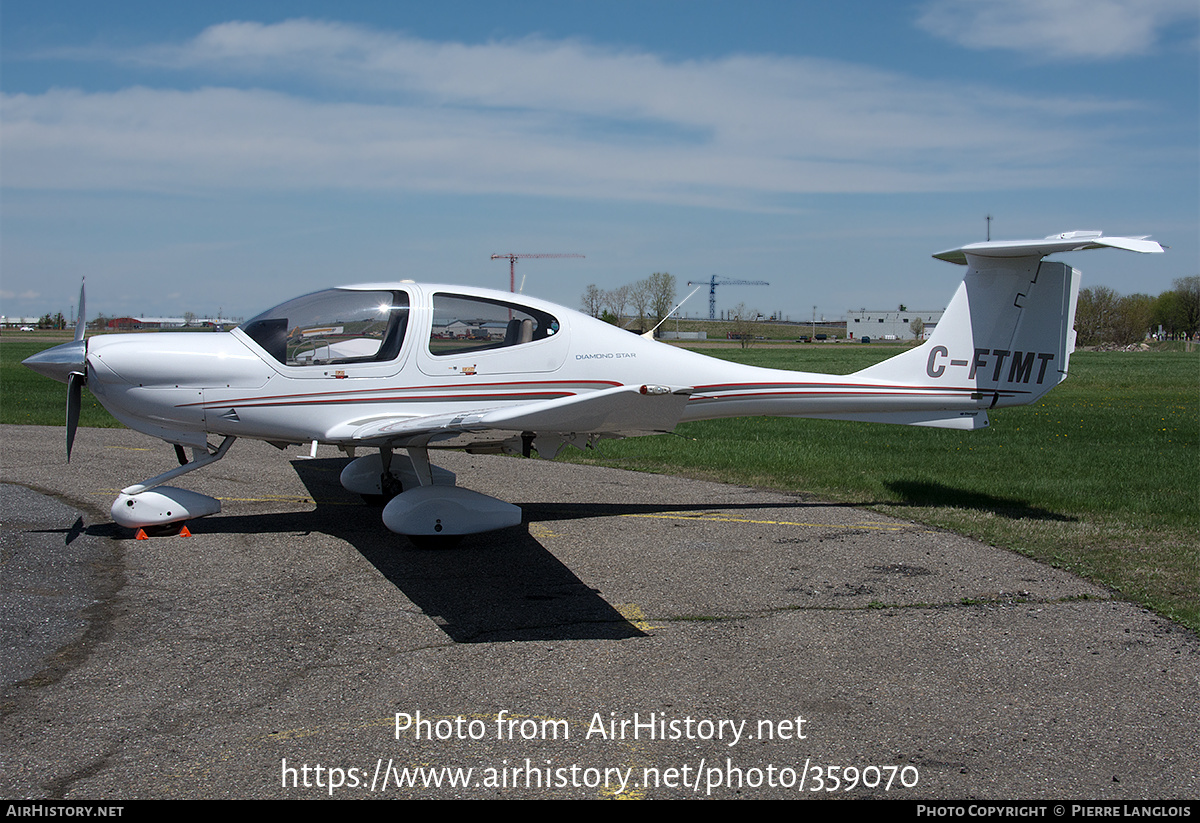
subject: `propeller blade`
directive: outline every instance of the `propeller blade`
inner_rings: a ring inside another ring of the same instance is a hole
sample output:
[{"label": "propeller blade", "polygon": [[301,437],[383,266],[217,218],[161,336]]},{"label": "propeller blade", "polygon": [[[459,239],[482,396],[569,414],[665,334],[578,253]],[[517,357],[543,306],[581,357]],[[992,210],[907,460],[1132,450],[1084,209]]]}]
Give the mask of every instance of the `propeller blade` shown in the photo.
[{"label": "propeller blade", "polygon": [[81,394],[85,379],[84,375],[74,372],[68,375],[68,387],[66,411],[66,442],[68,463],[70,458],[81,409]]},{"label": "propeller blade", "polygon": [[83,340],[86,328],[85,297],[85,285],[86,277],[81,280],[81,287],[79,301],[79,308],[75,328],[74,343]]}]

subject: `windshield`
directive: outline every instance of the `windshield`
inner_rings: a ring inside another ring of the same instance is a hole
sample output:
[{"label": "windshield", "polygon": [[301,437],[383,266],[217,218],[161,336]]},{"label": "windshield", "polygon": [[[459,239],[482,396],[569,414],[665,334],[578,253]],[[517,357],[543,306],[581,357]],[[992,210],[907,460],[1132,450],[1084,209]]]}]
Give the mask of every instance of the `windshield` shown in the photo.
[{"label": "windshield", "polygon": [[239,328],[282,364],[289,366],[301,366],[383,361],[393,359],[399,352],[407,324],[409,304],[408,295],[401,291],[367,291],[331,289],[303,296],[279,305],[243,323]]}]

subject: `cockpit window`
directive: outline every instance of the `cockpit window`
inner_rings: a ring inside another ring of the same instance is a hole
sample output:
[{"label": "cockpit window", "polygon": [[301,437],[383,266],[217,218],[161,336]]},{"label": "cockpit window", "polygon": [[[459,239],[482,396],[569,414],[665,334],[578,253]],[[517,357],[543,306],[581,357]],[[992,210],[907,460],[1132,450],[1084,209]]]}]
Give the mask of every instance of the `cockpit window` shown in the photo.
[{"label": "cockpit window", "polygon": [[408,319],[409,296],[403,291],[364,291],[332,289],[296,298],[256,316],[239,327],[273,357],[286,366],[324,365],[386,361],[398,356]]},{"label": "cockpit window", "polygon": [[557,333],[560,328],[559,321],[550,314],[534,308],[500,301],[461,295],[439,293],[433,296],[433,321],[429,344],[430,354],[437,356],[446,356],[518,345],[545,339]]}]

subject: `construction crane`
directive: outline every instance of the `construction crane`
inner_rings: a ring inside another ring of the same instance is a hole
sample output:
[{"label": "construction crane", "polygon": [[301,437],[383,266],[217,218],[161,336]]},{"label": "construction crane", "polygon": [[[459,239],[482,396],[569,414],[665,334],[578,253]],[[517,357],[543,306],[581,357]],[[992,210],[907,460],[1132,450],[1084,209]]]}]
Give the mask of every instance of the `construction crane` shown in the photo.
[{"label": "construction crane", "polygon": [[[717,275],[713,274],[708,282],[709,288],[709,320],[715,320],[715,294],[717,285],[770,285],[767,281],[755,280],[719,279]],[[704,285],[704,281],[688,281],[688,286],[697,285]]]},{"label": "construction crane", "polygon": [[541,253],[539,254],[495,254],[491,255],[491,260],[506,258],[510,260],[510,292],[515,294],[515,262],[517,258],[528,259],[561,258],[584,258],[584,255],[568,253]]}]

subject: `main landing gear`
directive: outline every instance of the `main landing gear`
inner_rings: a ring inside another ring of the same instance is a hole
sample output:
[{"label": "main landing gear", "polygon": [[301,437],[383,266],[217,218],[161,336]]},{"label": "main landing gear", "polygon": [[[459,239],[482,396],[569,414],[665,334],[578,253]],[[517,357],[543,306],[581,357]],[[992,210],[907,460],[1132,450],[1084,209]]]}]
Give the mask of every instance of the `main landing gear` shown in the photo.
[{"label": "main landing gear", "polygon": [[341,473],[341,484],[348,490],[361,495],[369,502],[384,503],[383,522],[391,531],[408,536],[414,544],[423,547],[447,547],[455,544],[465,535],[505,528],[519,524],[523,518],[519,507],[480,493],[457,487],[454,473],[430,464],[426,448],[410,446],[401,454],[393,454],[392,447],[381,447],[378,453],[355,459]]},{"label": "main landing gear", "polygon": [[[383,507],[382,522],[393,532],[407,536],[417,547],[453,547],[465,535],[520,525],[522,518],[521,508],[492,497],[455,486],[456,474],[430,464],[426,448],[410,446],[397,455],[389,446],[350,462],[340,474],[343,487]],[[121,491],[111,508],[112,519],[122,526],[150,533],[171,531],[172,524],[182,525],[185,521],[221,512],[220,500],[192,491],[165,486],[165,482],[204,467],[223,458],[236,438],[228,435],[216,448],[193,449],[191,461]]]}]

